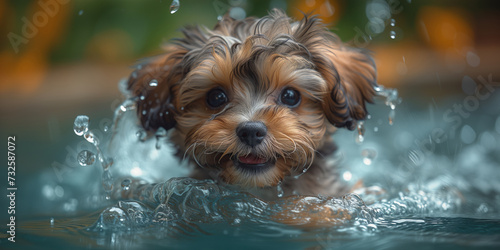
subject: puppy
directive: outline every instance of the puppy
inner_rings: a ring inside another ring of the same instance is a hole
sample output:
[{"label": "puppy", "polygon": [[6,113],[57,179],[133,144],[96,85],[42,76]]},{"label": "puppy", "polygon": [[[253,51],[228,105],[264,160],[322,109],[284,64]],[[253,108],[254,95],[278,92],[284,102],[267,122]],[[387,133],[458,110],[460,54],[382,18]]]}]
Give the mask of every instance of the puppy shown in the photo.
[{"label": "puppy", "polygon": [[281,11],[273,10],[269,16],[236,20],[227,15],[217,23],[213,30],[191,27],[183,29],[184,38],[176,39],[165,47],[165,54],[148,60],[138,66],[129,79],[128,88],[135,97],[139,119],[144,129],[153,132],[161,127],[170,131],[169,138],[178,148],[180,157],[186,157],[197,166],[191,176],[197,178],[212,178],[224,183],[236,185],[263,198],[276,197],[276,186],[281,186],[285,194],[318,195],[342,195],[350,189],[338,177],[333,166],[328,166],[325,159],[336,150],[330,135],[338,128],[354,129],[358,121],[365,119],[368,114],[364,104],[371,101],[375,94],[376,80],[375,64],[368,54],[358,49],[347,47],[314,16],[305,15],[301,21],[293,21]]}]

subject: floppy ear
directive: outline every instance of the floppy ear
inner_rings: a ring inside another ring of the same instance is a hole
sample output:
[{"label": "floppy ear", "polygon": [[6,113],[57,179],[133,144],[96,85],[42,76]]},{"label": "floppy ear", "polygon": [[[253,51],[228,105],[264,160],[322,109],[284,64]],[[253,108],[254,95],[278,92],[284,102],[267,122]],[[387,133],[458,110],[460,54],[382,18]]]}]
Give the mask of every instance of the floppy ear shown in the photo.
[{"label": "floppy ear", "polygon": [[352,130],[356,127],[356,121],[365,119],[368,113],[365,106],[365,102],[372,102],[372,99],[375,94],[376,80],[376,69],[375,64],[370,55],[360,49],[350,48],[344,45],[336,35],[330,32],[315,18],[306,16],[299,24],[296,34],[301,40],[300,42],[306,46],[311,54],[311,58],[318,71],[327,83],[328,92],[323,99],[323,108],[325,115],[330,122],[337,127],[345,127]]},{"label": "floppy ear", "polygon": [[142,63],[137,65],[135,70],[131,75],[128,81],[128,88],[136,99],[137,113],[143,127],[146,131],[155,131],[162,126],[167,130],[175,126],[175,108],[172,101],[175,86],[183,77],[183,71],[181,63],[186,51],[172,46],[166,54],[159,56],[147,59]]},{"label": "floppy ear", "polygon": [[328,120],[337,127],[345,127],[352,130],[356,127],[356,121],[364,120],[368,114],[365,104],[367,102],[371,102],[375,94],[376,80],[376,70],[375,65],[371,57],[367,54],[357,49],[342,47],[324,54],[328,67],[322,67],[320,72],[324,77],[327,82],[329,91],[328,95],[323,100],[323,109]]}]

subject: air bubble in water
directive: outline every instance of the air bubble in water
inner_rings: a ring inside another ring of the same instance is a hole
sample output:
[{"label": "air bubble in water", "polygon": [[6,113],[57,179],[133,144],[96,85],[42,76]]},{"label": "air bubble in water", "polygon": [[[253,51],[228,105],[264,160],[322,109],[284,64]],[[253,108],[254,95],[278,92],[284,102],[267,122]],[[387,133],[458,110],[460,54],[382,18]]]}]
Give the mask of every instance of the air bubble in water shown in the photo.
[{"label": "air bubble in water", "polygon": [[84,115],[80,115],[78,116],[77,116],[74,122],[74,126],[73,128],[76,135],[81,136],[88,131],[89,123],[89,117]]},{"label": "air bubble in water", "polygon": [[283,198],[284,192],[282,186],[282,182],[280,181],[277,186],[277,197],[281,198],[282,196]]},{"label": "air bubble in water", "polygon": [[96,155],[93,153],[87,150],[83,150],[78,154],[77,159],[78,163],[82,166],[86,166],[94,164],[94,163],[96,159]]},{"label": "air bubble in water", "polygon": [[50,219],[50,225],[53,226],[54,226],[55,220],[52,216]]},{"label": "air bubble in water", "polygon": [[124,179],[121,184],[122,188],[122,189],[126,191],[129,190],[131,182],[131,180],[129,179]]},{"label": "air bubble in water", "polygon": [[395,19],[391,19],[390,24],[390,26],[394,27],[396,22]]},{"label": "air bubble in water", "polygon": [[396,37],[396,32],[394,31],[390,31],[390,37],[391,39],[395,39]]},{"label": "air bubble in water", "polygon": [[180,4],[179,0],[173,0],[170,6],[170,13],[172,14],[176,13],[179,9],[180,8]]},{"label": "air bubble in water", "polygon": [[147,133],[146,131],[141,129],[142,130],[138,130],[136,133],[136,135],[139,140],[139,141],[143,142],[145,141],[147,137]]},{"label": "air bubble in water", "polygon": [[155,79],[154,79],[149,82],[149,86],[154,87],[158,86],[158,81]]},{"label": "air bubble in water", "polygon": [[361,154],[363,157],[363,163],[366,165],[371,165],[373,161],[377,154],[377,152],[375,150],[371,149],[363,149],[361,153]]},{"label": "air bubble in water", "polygon": [[358,143],[362,143],[364,141],[364,137],[365,131],[364,123],[365,122],[362,121],[358,122],[357,127],[357,131],[358,133],[356,138],[356,142]]}]

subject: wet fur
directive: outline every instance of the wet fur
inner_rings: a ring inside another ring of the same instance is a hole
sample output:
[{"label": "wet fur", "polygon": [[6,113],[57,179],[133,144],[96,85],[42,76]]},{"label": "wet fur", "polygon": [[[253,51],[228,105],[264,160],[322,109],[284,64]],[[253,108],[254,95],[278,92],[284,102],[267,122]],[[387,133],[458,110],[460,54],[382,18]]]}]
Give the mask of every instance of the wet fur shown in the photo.
[{"label": "wet fur", "polygon": [[[199,178],[214,178],[230,184],[234,184],[264,195],[273,193],[278,182],[282,182],[286,193],[337,195],[344,193],[346,188],[337,177],[333,166],[327,166],[325,159],[333,153],[335,148],[330,135],[338,128],[354,129],[357,121],[362,120],[367,116],[365,102],[371,102],[376,84],[376,71],[374,63],[369,55],[358,49],[347,47],[314,16],[306,16],[300,21],[293,21],[280,11],[274,10],[268,17],[236,20],[226,16],[211,30],[194,27],[183,28],[184,38],[177,39],[165,46],[165,54],[147,60],[138,66],[129,79],[129,88],[137,100],[137,111],[142,125],[146,130],[154,132],[161,127],[171,131],[170,140],[177,145],[181,156],[186,157],[200,167],[193,172],[193,176]],[[263,142],[254,148],[250,148],[239,141],[234,129],[243,121],[263,121],[267,127],[268,134]],[[275,167],[258,174],[247,173],[233,166],[232,159],[251,153],[276,161]],[[211,109],[206,103],[207,92],[214,88],[221,88],[228,94],[229,103],[218,109]],[[291,87],[299,91],[302,98],[299,106],[291,108],[278,103],[280,92],[286,87]],[[297,180],[291,176],[300,174],[304,169],[309,170]],[[152,79],[158,80],[158,87],[148,85]]]}]

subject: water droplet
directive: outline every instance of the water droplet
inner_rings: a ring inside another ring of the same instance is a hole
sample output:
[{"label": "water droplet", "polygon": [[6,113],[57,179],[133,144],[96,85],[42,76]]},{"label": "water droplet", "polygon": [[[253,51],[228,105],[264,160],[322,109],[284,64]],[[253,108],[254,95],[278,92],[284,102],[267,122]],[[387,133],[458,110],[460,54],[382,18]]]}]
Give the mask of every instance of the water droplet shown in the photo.
[{"label": "water droplet", "polygon": [[357,131],[358,133],[356,138],[356,142],[359,144],[363,142],[364,141],[364,137],[365,131],[364,123],[363,121],[359,121],[357,125]]},{"label": "water droplet", "polygon": [[396,37],[396,32],[394,31],[390,31],[390,37],[391,39],[395,39]]},{"label": "water droplet", "polygon": [[98,144],[99,146],[99,140],[94,134],[92,131],[87,131],[83,136],[87,141],[97,146]]},{"label": "water droplet", "polygon": [[84,11],[82,10],[80,10],[78,14],[78,15],[82,16],[80,15],[83,15]]},{"label": "water droplet", "polygon": [[366,165],[371,165],[373,161],[377,154],[377,152],[375,150],[371,149],[363,149],[361,153],[361,154],[363,157],[363,163]]},{"label": "water droplet", "polygon": [[282,182],[280,181],[277,186],[277,197],[281,198],[282,196],[283,198],[284,192],[282,186]]},{"label": "water droplet", "polygon": [[88,131],[89,123],[89,117],[84,115],[80,115],[78,116],[77,116],[74,122],[74,126],[73,128],[76,135],[81,136]]},{"label": "water droplet", "polygon": [[52,216],[49,221],[51,226],[54,226],[55,220]]},{"label": "water droplet", "polygon": [[145,100],[145,96],[141,95],[140,98],[140,100]]},{"label": "water droplet", "polygon": [[473,52],[469,51],[470,52],[467,52],[466,58],[467,62],[470,66],[475,67],[479,66],[480,62],[480,59],[478,55]]},{"label": "water droplet", "polygon": [[101,167],[102,165],[103,170],[107,171],[113,164],[114,162],[113,158],[109,157],[111,158],[104,159],[104,157],[100,157]]},{"label": "water droplet", "polygon": [[395,19],[391,19],[390,24],[390,26],[394,27],[396,22]]},{"label": "water droplet", "polygon": [[102,185],[105,191],[108,192],[112,190],[113,188],[113,181],[111,172],[108,170],[104,171],[103,170],[102,179]]},{"label": "water droplet", "polygon": [[345,171],[343,174],[343,179],[346,181],[350,181],[352,178],[352,173],[349,171]]},{"label": "water droplet", "polygon": [[138,130],[136,133],[136,135],[139,140],[139,141],[143,142],[145,141],[147,137],[147,133],[146,131],[141,129],[142,130]]},{"label": "water droplet", "polygon": [[223,19],[223,18],[220,14],[217,18],[219,21]]},{"label": "water droplet", "polygon": [[460,137],[463,143],[470,144],[474,142],[476,138],[476,133],[474,129],[470,126],[468,125],[464,125],[461,130]]},{"label": "water droplet", "polygon": [[87,150],[83,150],[78,154],[77,159],[78,163],[82,166],[84,166],[93,165],[96,159],[96,155],[93,153]]},{"label": "water droplet", "polygon": [[391,109],[388,116],[389,124],[392,125],[393,125],[395,116],[396,114],[394,109]]},{"label": "water droplet", "polygon": [[179,0],[173,0],[170,6],[170,13],[172,14],[176,13],[179,9],[180,8],[180,4]]},{"label": "water droplet", "polygon": [[129,179],[124,179],[121,184],[122,188],[122,189],[126,191],[129,190],[131,182],[131,180]]},{"label": "water droplet", "polygon": [[158,81],[155,79],[154,79],[149,82],[149,86],[154,87],[158,86]]},{"label": "water droplet", "polygon": [[398,93],[399,92],[395,89],[387,89],[382,86],[378,86],[374,88],[376,89],[375,90],[379,96],[385,97],[385,105],[390,107],[390,108],[394,110],[395,109],[397,105],[401,103],[401,98],[399,98]]}]

